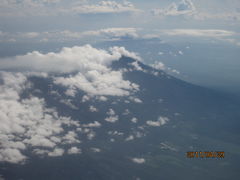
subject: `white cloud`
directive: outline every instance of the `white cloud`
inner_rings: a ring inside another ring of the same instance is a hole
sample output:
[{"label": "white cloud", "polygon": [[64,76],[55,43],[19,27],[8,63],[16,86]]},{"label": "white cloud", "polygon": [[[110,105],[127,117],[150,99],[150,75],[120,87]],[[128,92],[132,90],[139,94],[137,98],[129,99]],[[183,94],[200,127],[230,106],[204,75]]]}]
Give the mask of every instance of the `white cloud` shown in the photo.
[{"label": "white cloud", "polygon": [[193,15],[196,11],[196,9],[192,1],[190,0],[183,0],[178,3],[174,3],[170,4],[167,8],[161,9],[153,9],[152,12],[154,15],[161,16],[171,16],[188,15]]},{"label": "white cloud", "polygon": [[105,121],[112,123],[116,123],[114,122],[118,121],[118,116],[112,116],[105,118]]},{"label": "white cloud", "polygon": [[96,153],[101,152],[101,149],[97,148],[91,148],[92,151]]},{"label": "white cloud", "polygon": [[181,55],[185,54],[180,50],[177,52]]},{"label": "white cloud", "polygon": [[132,135],[128,136],[125,140],[125,141],[129,141],[134,140],[134,137],[135,136]]},{"label": "white cloud", "polygon": [[141,164],[145,163],[145,159],[143,158],[133,158],[131,159],[134,163]]},{"label": "white cloud", "polygon": [[132,63],[131,64],[134,68],[135,70],[140,71],[144,71],[142,67],[141,67],[137,61],[135,61]]},{"label": "white cloud", "polygon": [[108,110],[107,115],[112,116],[116,115],[115,114],[115,111],[113,109],[109,109],[109,112]]},{"label": "white cloud", "polygon": [[134,116],[131,120],[132,123],[137,123],[138,121],[139,120],[135,117]]},{"label": "white cloud", "polygon": [[88,140],[92,140],[96,135],[96,133],[95,132],[91,130],[87,135]]},{"label": "white cloud", "polygon": [[144,102],[140,99],[139,98],[130,96],[129,99],[134,102],[137,103],[142,103]]},{"label": "white cloud", "polygon": [[108,110],[107,115],[110,117],[106,117],[105,120],[106,121],[112,123],[116,123],[114,122],[118,121],[119,117],[118,119],[118,115],[116,115],[115,111],[113,109],[109,109],[109,112]]},{"label": "white cloud", "polygon": [[160,32],[163,34],[173,36],[187,36],[204,37],[225,37],[232,36],[236,34],[235,32],[226,30],[218,29],[169,29],[167,30],[161,30]]},{"label": "white cloud", "polygon": [[[213,12],[208,11],[204,11],[201,9],[197,9],[192,0],[182,0],[177,3],[174,2],[167,7],[165,8],[156,8],[152,10],[152,14],[155,16],[162,17],[167,17],[180,16],[186,18],[191,18],[195,20],[218,20],[216,19],[223,21],[225,20],[230,21],[238,21],[240,18],[240,13],[236,10],[234,10],[230,11],[225,8],[226,9],[222,9],[222,12],[212,11]],[[217,6],[217,4],[214,5]]]},{"label": "white cloud", "polygon": [[89,108],[89,111],[92,112],[98,112],[98,109],[95,107],[91,105]]},{"label": "white cloud", "polygon": [[166,67],[165,66],[162,62],[158,61],[155,61],[154,64],[149,65],[155,69],[160,70],[165,70]]},{"label": "white cloud", "polygon": [[92,122],[94,123],[85,124],[81,125],[84,127],[91,128],[96,128],[101,127],[101,124],[97,121]]},{"label": "white cloud", "polygon": [[[33,146],[37,146],[48,147],[52,148],[56,146],[56,143],[47,138],[43,137],[45,136],[39,135],[38,134],[36,135],[31,136],[31,138],[27,139],[26,138],[23,142],[26,144]],[[43,131],[45,130],[44,128]]]},{"label": "white cloud", "polygon": [[123,136],[125,134],[123,132],[115,131],[108,131],[108,134],[111,135]]},{"label": "white cloud", "polygon": [[55,148],[53,151],[48,153],[48,156],[53,157],[62,156],[64,153],[64,149],[60,148]]},{"label": "white cloud", "polygon": [[0,161],[4,161],[12,163],[17,163],[22,162],[28,158],[22,154],[18,149],[7,148],[5,149],[0,149]]},{"label": "white cloud", "polygon": [[[86,102],[90,100],[90,97],[86,95],[83,96],[81,101],[84,102]],[[74,94],[75,96],[75,93]]]},{"label": "white cloud", "polygon": [[72,148],[68,149],[67,153],[70,154],[80,154],[81,153],[81,149],[80,149],[76,147],[70,147]]},{"label": "white cloud", "polygon": [[76,133],[77,132],[71,131],[70,131],[64,136],[63,137],[63,141],[64,139],[63,143],[70,144],[76,143],[80,143],[79,139],[78,141],[78,137]]},{"label": "white cloud", "polygon": [[135,90],[135,89],[132,83],[123,79],[122,74],[120,71],[112,71],[109,69],[105,69],[102,73],[101,70],[95,70],[90,70],[84,74],[81,72],[74,76],[70,76],[65,78],[63,77],[55,78],[55,79],[54,83],[62,85],[66,87],[71,87],[72,86],[76,87],[76,88],[84,91],[91,95],[100,95],[121,96],[129,96],[131,91]]},{"label": "white cloud", "polygon": [[149,121],[151,120],[147,121],[146,120],[146,124],[150,126],[158,127],[163,125],[167,123],[169,120],[167,117],[164,117],[160,116],[157,121]]},{"label": "white cloud", "polygon": [[[156,61],[152,64],[150,64],[151,67],[158,70],[166,71],[171,74],[173,73],[177,74],[181,74],[180,73],[178,70],[170,68],[171,67],[166,67],[163,63],[159,61]],[[152,74],[156,76],[160,75],[159,74],[159,72],[157,72],[153,71]],[[182,55],[183,55],[182,51],[177,52]]]},{"label": "white cloud", "polygon": [[[25,99],[20,98],[21,93],[26,89],[30,87],[26,76],[21,73],[1,72],[0,73],[1,82],[0,87],[0,134],[0,140],[1,144],[0,151],[0,162],[5,161],[12,163],[21,163],[27,159],[27,155],[22,154],[28,147],[46,147],[50,149],[62,144],[66,140],[70,142],[74,143],[79,140],[69,138],[72,132],[68,132],[63,129],[63,125],[67,125],[74,129],[74,127],[78,127],[78,122],[73,121],[69,118],[59,116],[55,109],[47,108],[44,100],[33,96],[29,98]],[[60,151],[52,151],[55,153]],[[48,153],[49,155],[53,155],[52,153]],[[37,152],[41,155],[40,151]]]},{"label": "white cloud", "polygon": [[[126,37],[137,38],[139,37],[138,32],[137,34],[138,29],[136,28],[105,28],[107,29],[103,29],[91,31],[80,32],[75,32],[76,33],[78,34],[78,37],[76,38],[83,37],[89,37],[87,36],[93,37],[97,37],[110,38],[110,39]],[[74,34],[74,32],[69,31],[69,35]]]},{"label": "white cloud", "polygon": [[0,32],[0,41],[4,42],[8,42],[12,39],[19,42],[29,42],[27,41],[36,42],[43,42],[41,43],[48,42],[64,42],[71,41],[82,40],[86,38],[90,39],[92,38],[100,40],[104,40],[108,39],[113,40],[125,37],[135,38],[139,38],[138,31],[139,29],[131,27],[120,27],[116,28],[112,27],[112,28],[101,29],[97,30],[87,31],[79,32],[81,31],[73,31],[67,30],[59,31],[55,31],[33,32]]},{"label": "white cloud", "polygon": [[131,12],[137,12],[141,11],[136,8],[135,8],[133,4],[127,1],[125,1],[121,4],[114,1],[102,1],[95,5],[91,5],[87,4],[88,5],[83,5],[72,7],[71,11],[76,12],[74,13],[86,14],[90,14],[107,13],[114,13]]},{"label": "white cloud", "polygon": [[171,72],[176,74],[180,74],[180,72],[178,70],[174,69],[170,69]]},{"label": "white cloud", "polygon": [[[79,108],[75,106],[72,102],[72,100],[68,99],[62,99],[61,98],[60,103],[62,103],[68,106],[73,109],[77,110]],[[65,93],[68,95],[70,95],[70,92]],[[71,96],[74,96],[74,94],[71,94]]]},{"label": "white cloud", "polygon": [[[65,3],[60,0],[51,0],[53,1],[47,0],[24,0],[20,1],[14,0],[2,0],[0,6],[0,16],[7,16],[14,17],[18,16],[22,17],[29,16],[48,16],[67,15],[86,14],[113,13],[136,12],[140,12],[140,10],[135,7],[131,2],[125,1],[122,3],[118,3],[114,1],[101,1],[96,4],[90,4],[89,1],[83,0],[75,0]],[[18,10],[21,9],[21,11]]]},{"label": "white cloud", "polygon": [[76,46],[71,48],[63,48],[59,53],[55,53],[51,52],[46,54],[43,54],[37,51],[34,51],[25,55],[13,57],[14,58],[7,58],[1,59],[1,69],[15,69],[17,68],[21,70],[25,70],[41,72],[54,72],[63,73],[77,71],[85,71],[89,70],[98,69],[103,72],[109,69],[105,66],[110,64],[111,62],[120,58],[122,54],[116,51],[109,53],[107,51],[95,49],[89,45],[87,45],[80,47]]},{"label": "white cloud", "polygon": [[39,33],[37,32],[28,32],[26,33],[22,33],[21,32],[20,37],[25,38],[31,38],[29,39],[35,38],[39,36]]},{"label": "white cloud", "polygon": [[137,33],[137,29],[135,28],[108,28],[106,29],[102,29],[98,31],[100,35],[104,35],[108,37],[129,37],[136,38],[140,36]]},{"label": "white cloud", "polygon": [[135,84],[123,79],[122,72],[120,71],[114,71],[110,68],[111,62],[119,60],[122,56],[126,56],[138,59],[140,59],[136,54],[128,51],[122,47],[113,47],[109,49],[109,52],[104,50],[92,48],[89,44],[81,47],[76,46],[71,48],[64,48],[58,53],[53,53],[53,52],[45,54],[35,51],[22,56],[17,56],[13,58],[7,58],[1,59],[0,63],[1,69],[5,69],[12,70],[16,69],[24,71],[51,72],[59,73],[78,72],[75,76],[60,77],[56,77],[53,83],[59,84],[68,88],[66,92],[67,95],[74,96],[76,92],[76,88],[84,91],[91,95],[102,95],[121,96],[130,95],[131,91],[135,91],[138,90],[138,86]]},{"label": "white cloud", "polygon": [[96,99],[100,101],[103,101],[104,102],[108,100],[105,96],[99,96],[101,97],[97,96]]},{"label": "white cloud", "polygon": [[137,53],[127,51],[124,47],[120,47],[114,46],[116,47],[112,47],[109,49],[112,54],[115,54],[119,56],[124,56],[132,58],[139,61],[142,61],[141,57],[136,54]]},{"label": "white cloud", "polygon": [[36,148],[38,149],[34,149],[33,152],[34,154],[42,156],[43,155],[45,155],[49,153],[51,151],[40,149]]},{"label": "white cloud", "polygon": [[150,126],[155,126],[156,127],[161,125],[159,121],[152,121],[148,120],[150,121],[146,121],[146,124]]}]

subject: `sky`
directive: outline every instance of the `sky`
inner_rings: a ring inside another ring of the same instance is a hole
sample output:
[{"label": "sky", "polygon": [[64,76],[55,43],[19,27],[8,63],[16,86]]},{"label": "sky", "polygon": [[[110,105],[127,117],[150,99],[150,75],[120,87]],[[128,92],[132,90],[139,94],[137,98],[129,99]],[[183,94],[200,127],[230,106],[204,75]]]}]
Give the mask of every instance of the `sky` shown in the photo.
[{"label": "sky", "polygon": [[[138,47],[130,50],[140,54],[145,62],[149,64],[154,62],[146,57],[160,61],[170,67],[166,67],[165,70],[170,68],[170,73],[174,71],[176,75],[187,81],[210,86],[215,83],[215,86],[224,86],[229,83],[232,83],[227,88],[234,88],[235,84],[240,84],[239,80],[240,62],[238,61],[240,44],[240,0],[131,0],[120,0],[110,1],[88,0],[1,0],[0,7],[0,57],[23,55],[34,50],[45,53],[54,52],[60,52],[63,47],[83,46],[89,44],[94,47],[104,42],[117,42],[125,37],[134,40],[148,40],[155,38],[167,43],[177,49],[175,54],[169,51],[170,56],[158,56],[161,51],[152,57],[147,54],[142,54]],[[216,77],[221,73],[220,69],[226,69],[222,76]],[[177,52],[179,61],[170,61],[175,58]],[[190,54],[184,52],[191,45]]]},{"label": "sky", "polygon": [[[171,50],[166,49],[158,50],[157,54],[164,57],[161,61],[155,62],[151,65],[156,68],[180,75],[200,80],[206,79],[210,82],[222,82],[223,84],[232,80],[232,84],[239,82],[240,62],[238,62],[240,42],[239,34],[240,24],[240,0],[155,0],[107,1],[85,0],[0,0],[0,74],[1,78],[0,85],[0,122],[4,125],[0,127],[1,142],[5,142],[0,152],[0,160],[15,163],[22,162],[28,158],[19,151],[26,149],[26,146],[40,146],[53,148],[51,152],[40,149],[33,149],[36,154],[48,154],[48,156],[63,156],[64,150],[56,147],[66,144],[81,143],[77,140],[75,131],[64,131],[63,126],[68,125],[76,130],[82,126],[66,117],[60,117],[56,111],[47,107],[44,100],[36,97],[21,100],[21,92],[32,85],[26,83],[28,75],[17,72],[6,72],[1,70],[13,70],[34,72],[40,76],[45,76],[52,73],[71,73],[79,71],[72,76],[54,77],[53,83],[67,88],[65,95],[75,97],[77,89],[92,95],[83,97],[82,101],[86,101],[94,95],[100,101],[106,101],[106,96],[129,96],[128,102],[141,103],[145,102],[133,94],[140,90],[139,86],[123,78],[123,71],[112,70],[109,66],[113,61],[117,61],[123,56],[131,57],[140,61],[149,59],[144,59],[130,49],[122,47],[110,47],[106,50],[93,47],[94,45],[103,42],[117,42],[122,39],[145,40],[143,44],[150,39],[158,39],[157,48],[165,41],[171,45]],[[147,126],[161,126],[167,123],[170,119],[160,116],[157,121],[147,120]],[[118,116],[113,109],[109,109],[105,121],[112,123],[118,122]],[[79,154],[81,150],[73,146],[66,151],[70,154]],[[102,125],[97,122],[90,124],[85,124],[81,127],[98,127]],[[15,136],[24,134],[28,137],[15,142]],[[137,62],[130,65],[139,71],[143,70]],[[145,163],[144,159],[134,158],[133,161],[137,163]],[[88,111],[94,112],[98,111],[95,107],[91,106]],[[71,101],[62,101],[75,109]],[[201,44],[198,46],[188,46],[189,42]],[[61,48],[52,50],[50,46],[56,46]],[[89,132],[89,140],[95,135]],[[145,58],[150,57],[146,50]],[[132,122],[136,124],[137,120],[133,118]],[[230,76],[224,80],[225,75]],[[23,116],[28,121],[23,121]],[[30,126],[33,131],[28,131]],[[9,133],[12,137],[6,137]],[[64,135],[58,137],[59,133]],[[45,48],[46,52],[41,52]],[[131,135],[128,139],[132,139]]]},{"label": "sky", "polygon": [[133,37],[144,36],[148,37],[153,36],[193,36],[225,39],[234,43],[239,44],[239,38],[240,2],[236,0],[163,0],[159,1],[155,0],[147,1],[140,0],[124,1],[119,0],[113,1],[77,0],[1,0],[0,9],[0,42],[19,42],[17,41],[45,42],[58,41],[62,42],[92,37],[93,36],[116,37],[128,35]]}]

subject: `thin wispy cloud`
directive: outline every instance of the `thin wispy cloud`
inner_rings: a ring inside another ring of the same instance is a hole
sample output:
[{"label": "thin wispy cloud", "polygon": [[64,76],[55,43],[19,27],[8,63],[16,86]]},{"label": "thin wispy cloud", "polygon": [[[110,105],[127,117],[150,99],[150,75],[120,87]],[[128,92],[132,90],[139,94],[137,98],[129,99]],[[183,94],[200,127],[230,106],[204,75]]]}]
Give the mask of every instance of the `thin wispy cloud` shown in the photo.
[{"label": "thin wispy cloud", "polygon": [[68,30],[56,31],[32,32],[6,32],[0,31],[0,42],[36,42],[34,43],[41,42],[45,43],[52,42],[63,42],[74,41],[91,38],[96,38],[105,40],[109,40],[114,39],[114,40],[119,39],[126,37],[133,38],[133,39],[139,37],[138,31],[140,30],[138,28],[128,27],[129,28],[125,27],[123,28],[120,27],[116,28],[108,28],[96,30],[82,31],[72,31]]},{"label": "thin wispy cloud", "polygon": [[161,33],[166,35],[175,36],[185,36],[202,37],[226,37],[236,35],[236,32],[227,30],[217,29],[170,29],[166,30],[160,30]]},{"label": "thin wispy cloud", "polygon": [[[135,7],[131,2],[125,1],[121,2],[111,1],[100,1],[94,5],[88,1],[84,0],[76,1],[78,0],[68,1],[55,0],[51,1],[44,1],[36,0],[38,1],[30,0],[24,0],[20,1],[14,0],[2,0],[0,7],[0,17],[26,17],[30,15],[33,16],[49,16],[68,15],[91,14],[95,14],[118,13],[123,13],[140,12],[141,10]],[[21,11],[18,10],[21,9]]]}]

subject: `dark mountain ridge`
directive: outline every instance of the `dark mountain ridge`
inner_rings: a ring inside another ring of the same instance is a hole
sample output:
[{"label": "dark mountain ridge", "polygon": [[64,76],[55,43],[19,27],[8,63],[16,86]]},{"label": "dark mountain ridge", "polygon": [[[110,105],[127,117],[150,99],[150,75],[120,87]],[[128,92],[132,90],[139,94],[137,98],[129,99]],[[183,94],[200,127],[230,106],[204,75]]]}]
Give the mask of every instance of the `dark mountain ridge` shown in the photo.
[{"label": "dark mountain ridge", "polygon": [[[33,85],[21,94],[21,99],[33,96],[44,99],[47,107],[56,109],[60,116],[70,117],[81,124],[82,129],[88,123],[100,122],[101,127],[94,129],[95,136],[91,139],[83,132],[77,134],[81,140],[80,146],[83,154],[65,155],[58,157],[39,157],[26,151],[30,158],[24,165],[17,165],[6,163],[0,163],[0,173],[7,179],[43,179],[47,176],[51,179],[158,179],[175,179],[183,176],[187,179],[233,179],[239,175],[236,169],[240,161],[239,124],[240,114],[238,110],[240,101],[227,94],[190,84],[169,75],[163,71],[154,69],[140,62],[128,57],[123,57],[110,65],[113,70],[124,70],[123,79],[139,85],[140,90],[131,95],[132,99],[124,96],[107,96],[107,100],[99,101],[95,96],[84,102],[83,98],[86,93],[79,89],[73,98],[65,94],[67,88],[54,83],[53,77],[58,75],[52,74],[47,77],[31,76],[27,79]],[[207,159],[203,160],[186,158],[186,151],[225,151],[227,158],[215,160]],[[110,109],[115,110],[110,117],[118,116],[118,121],[111,123],[107,122],[106,118]],[[97,112],[89,112],[90,105],[97,108]],[[140,68],[136,69],[131,63],[137,63]],[[63,144],[62,148],[67,148],[68,144]],[[139,159],[132,160],[135,156]],[[71,74],[65,74],[66,78]],[[133,118],[137,119],[136,123]]]}]

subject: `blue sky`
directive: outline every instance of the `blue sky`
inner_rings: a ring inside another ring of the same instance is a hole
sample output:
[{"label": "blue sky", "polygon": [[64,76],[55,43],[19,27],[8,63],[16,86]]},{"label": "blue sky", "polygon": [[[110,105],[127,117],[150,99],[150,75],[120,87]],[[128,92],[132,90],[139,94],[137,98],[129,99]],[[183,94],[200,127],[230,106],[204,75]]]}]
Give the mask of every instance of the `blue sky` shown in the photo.
[{"label": "blue sky", "polygon": [[[240,62],[238,61],[240,49],[240,0],[130,0],[101,1],[97,0],[1,0],[0,7],[0,57],[13,56],[30,52],[34,50],[47,52],[58,51],[63,47],[82,46],[80,45],[90,44],[94,46],[111,41],[110,46],[115,45],[120,40],[127,37],[133,40],[143,39],[147,41],[154,38],[158,39],[171,45],[177,52],[168,52],[159,56],[157,50],[158,44],[154,46],[154,50],[146,46],[149,51],[156,51],[155,53],[132,48],[130,44],[127,44],[129,50],[139,53],[147,63],[153,62],[154,60],[162,62],[169,68],[181,73],[176,75],[185,80],[198,84],[210,86],[226,86],[230,89],[234,89],[240,82]],[[177,51],[183,51],[182,56]],[[191,46],[190,50],[186,49],[187,46]],[[225,68],[224,74],[220,71]],[[239,87],[234,91],[239,91]]]},{"label": "blue sky", "polygon": [[[32,41],[37,42],[56,41],[66,36],[63,41],[71,40],[71,38],[84,38],[88,35],[83,35],[87,31],[98,31],[102,29],[117,28],[122,28],[121,31],[128,33],[129,28],[134,28],[136,32],[139,36],[176,36],[193,36],[225,39],[234,43],[238,44],[240,23],[240,2],[237,0],[180,0],[174,1],[166,0],[156,1],[158,0],[145,1],[141,0],[123,1],[118,0],[112,1],[77,0],[2,0],[0,6],[0,42]],[[172,29],[176,33],[165,33]],[[175,29],[183,29],[180,31],[175,31]],[[186,28],[187,33],[183,32]]]}]

